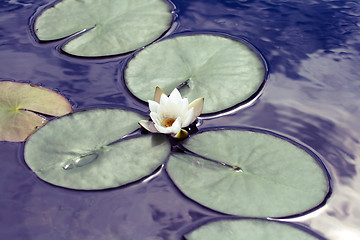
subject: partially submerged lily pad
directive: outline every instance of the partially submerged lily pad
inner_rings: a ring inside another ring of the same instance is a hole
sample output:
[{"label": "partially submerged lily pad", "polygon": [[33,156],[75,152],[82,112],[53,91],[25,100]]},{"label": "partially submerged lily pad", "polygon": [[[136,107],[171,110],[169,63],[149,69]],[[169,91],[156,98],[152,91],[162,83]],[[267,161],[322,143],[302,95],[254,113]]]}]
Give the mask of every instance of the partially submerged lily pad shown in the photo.
[{"label": "partially submerged lily pad", "polygon": [[54,6],[47,9],[36,19],[34,28],[37,37],[42,41],[57,40],[74,34],[78,34],[63,46],[63,50],[68,53],[73,55],[91,57],[104,56],[120,54],[135,50],[152,42],[161,36],[170,27],[172,20],[172,15],[170,7],[166,1],[162,0],[86,0],[82,1],[74,0],[64,0],[55,4]]},{"label": "partially submerged lily pad", "polygon": [[182,36],[167,39],[153,44],[138,52],[128,64],[124,75],[126,84],[129,90],[137,97],[144,101],[146,101],[153,98],[152,92],[147,89],[153,89],[158,86],[169,94],[174,88],[180,86],[181,95],[193,100],[204,96],[205,102],[203,113],[210,113],[220,111],[234,106],[248,99],[258,91],[262,84],[266,76],[266,72],[263,61],[252,49],[242,42],[220,36],[201,34],[198,35]]},{"label": "partially submerged lily pad", "polygon": [[53,116],[61,116],[66,114],[72,112],[72,108],[68,100],[61,95],[51,90],[38,86],[25,83],[21,83],[9,81],[0,81],[0,141],[6,141],[19,142],[23,141],[38,128],[46,123],[46,119],[38,114],[36,113]]},{"label": "partially submerged lily pad", "polygon": [[[160,166],[169,153],[170,147],[167,138],[161,135],[147,135],[135,137],[124,137],[139,127],[137,122],[145,116],[127,110],[105,109],[96,109],[74,113],[58,119],[51,121],[29,138],[25,146],[25,160],[29,167],[42,179],[52,184],[68,188],[89,190],[96,189],[103,189],[117,187],[140,179],[150,174]],[[115,141],[122,138],[120,142]]]},{"label": "partially submerged lily pad", "polygon": [[185,141],[183,145],[187,149],[199,155],[198,156],[182,153],[172,153],[166,167],[171,178],[179,189],[190,198],[208,207],[224,213],[255,217],[279,217],[299,214],[314,208],[323,202],[329,191],[329,181],[324,169],[318,161],[306,151],[283,139],[267,134],[257,132],[241,130],[220,130],[216,131],[209,131],[194,135]]},{"label": "partially submerged lily pad", "polygon": [[288,224],[270,221],[263,220],[245,219],[240,220],[224,220],[212,222],[204,225],[185,235],[186,240],[208,240],[229,239],[260,240],[290,240],[317,240],[320,239],[306,232]]}]

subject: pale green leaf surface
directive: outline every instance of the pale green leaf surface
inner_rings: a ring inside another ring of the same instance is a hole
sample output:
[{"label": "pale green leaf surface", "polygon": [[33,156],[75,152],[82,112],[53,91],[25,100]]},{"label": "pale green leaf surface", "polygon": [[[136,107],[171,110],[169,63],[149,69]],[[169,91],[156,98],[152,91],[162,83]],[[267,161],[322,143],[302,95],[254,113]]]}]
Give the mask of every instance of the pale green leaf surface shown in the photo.
[{"label": "pale green leaf surface", "polygon": [[221,220],[206,224],[185,235],[186,240],[217,240],[221,239],[232,240],[299,240],[318,240],[319,238],[315,237],[304,231],[296,228],[287,224],[280,223],[263,220]]},{"label": "pale green leaf surface", "polygon": [[329,190],[327,175],[317,161],[309,154],[289,142],[270,135],[251,131],[229,130],[220,130],[216,131],[209,131],[194,135],[184,142],[185,148],[202,156],[233,166],[241,167],[242,173],[230,168],[203,158],[181,153],[172,154],[167,165],[167,170],[171,178],[183,193],[192,199],[208,207],[221,212],[243,216],[264,217],[278,217],[294,215],[311,209],[317,206],[323,201]]},{"label": "pale green leaf surface", "polygon": [[35,130],[47,122],[47,120],[36,113],[46,114],[52,116],[61,116],[66,114],[72,112],[72,108],[68,100],[59,94],[51,90],[42,87],[29,84],[9,81],[0,81],[0,141],[15,141],[13,142],[23,141]]},{"label": "pale green leaf surface", "polygon": [[158,86],[168,94],[175,88],[186,81],[187,85],[179,89],[182,95],[186,97],[191,101],[200,97],[204,97],[205,101],[203,113],[210,113],[215,112],[229,108],[247,99],[257,92],[264,80],[265,76],[265,68],[262,61],[257,54],[242,42],[219,36],[200,34],[201,35],[184,36],[176,37],[161,41],[151,45],[142,50],[129,62],[125,72],[125,81],[128,88],[134,95],[144,101],[154,98],[150,89],[154,89]]},{"label": "pale green leaf surface", "polygon": [[152,42],[158,38],[170,27],[172,20],[172,15],[170,7],[166,1],[160,0],[86,0],[82,1],[72,0],[64,0],[46,10],[36,19],[34,28],[36,34],[39,39],[44,41],[60,39],[85,30],[90,30],[79,35],[63,46],[63,50],[72,55],[92,57],[113,55],[120,54],[135,50]]},{"label": "pale green leaf surface", "polygon": [[[130,111],[111,109],[96,109],[74,113],[52,121],[40,129],[29,138],[25,146],[25,160],[29,167],[42,179],[52,184],[68,188],[89,190],[94,189],[103,189],[117,187],[140,179],[150,174],[161,165],[169,153],[170,147],[166,137],[159,135],[148,135],[132,138],[126,138],[119,142],[112,144],[115,140],[120,139],[138,128],[137,122],[145,116]],[[75,162],[80,158],[80,162]]]}]

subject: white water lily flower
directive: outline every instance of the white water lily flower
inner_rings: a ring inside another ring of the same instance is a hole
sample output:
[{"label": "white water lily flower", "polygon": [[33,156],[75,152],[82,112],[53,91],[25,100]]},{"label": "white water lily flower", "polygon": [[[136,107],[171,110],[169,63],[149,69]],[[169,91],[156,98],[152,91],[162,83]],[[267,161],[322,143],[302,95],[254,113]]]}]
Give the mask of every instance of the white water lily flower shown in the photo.
[{"label": "white water lily flower", "polygon": [[183,138],[187,136],[187,132],[181,128],[183,128],[188,126],[195,121],[197,117],[201,114],[203,107],[204,102],[204,98],[199,98],[195,100],[189,104],[187,98],[182,98],[180,92],[175,88],[171,93],[169,98],[158,86],[155,91],[154,97],[154,101],[150,100],[148,101],[150,110],[150,116],[152,121],[140,120],[139,124],[147,130],[153,133],[159,133],[170,134],[175,137],[179,138]]}]

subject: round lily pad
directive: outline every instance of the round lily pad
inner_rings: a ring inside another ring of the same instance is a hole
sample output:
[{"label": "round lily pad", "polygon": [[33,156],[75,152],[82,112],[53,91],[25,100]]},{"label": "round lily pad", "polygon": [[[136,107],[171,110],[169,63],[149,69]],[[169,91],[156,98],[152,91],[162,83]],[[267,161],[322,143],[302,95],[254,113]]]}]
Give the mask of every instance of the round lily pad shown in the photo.
[{"label": "round lily pad", "polygon": [[183,147],[199,155],[180,153],[172,153],[166,167],[171,178],[179,189],[190,198],[208,207],[224,213],[244,216],[259,217],[278,217],[289,216],[305,212],[319,206],[325,199],[329,191],[329,182],[325,170],[315,157],[303,149],[279,137],[263,133],[244,130],[218,130],[216,131],[209,131],[194,135],[184,142]]},{"label": "round lily pad", "polygon": [[181,95],[193,100],[204,96],[205,102],[203,113],[210,113],[220,111],[234,106],[246,100],[252,96],[258,91],[265,79],[266,73],[264,63],[257,53],[253,49],[243,42],[221,36],[202,34],[197,35],[185,36],[180,36],[164,40],[151,45],[138,52],[128,64],[124,74],[125,81],[128,88],[134,95],[144,101],[146,101],[153,98],[153,92],[148,89],[154,89],[158,86],[168,94],[175,88],[181,86],[179,89]]},{"label": "round lily pad", "polygon": [[318,240],[320,239],[310,234],[291,225],[272,221],[248,219],[244,219],[242,220],[222,220],[209,223],[204,225],[185,235],[185,239],[190,240],[208,240],[229,239],[236,240],[234,239],[259,240],[290,240]]},{"label": "round lily pad", "polygon": [[57,3],[53,6],[47,9],[36,19],[34,27],[36,36],[42,41],[57,40],[74,34],[78,34],[63,46],[63,50],[72,55],[89,57],[106,56],[120,54],[129,52],[144,46],[152,42],[161,36],[170,27],[172,20],[172,16],[170,5],[164,0],[87,0],[80,1],[75,0],[64,0]]},{"label": "round lily pad", "polygon": [[0,141],[8,141],[19,142],[23,141],[38,128],[46,123],[48,121],[38,113],[53,116],[61,116],[66,114],[72,112],[72,108],[68,100],[61,95],[51,90],[38,86],[25,83],[21,83],[9,81],[0,81]]},{"label": "round lily pad", "polygon": [[170,150],[170,146],[166,137],[161,135],[141,135],[137,137],[125,137],[138,128],[138,121],[145,116],[126,110],[108,109],[97,109],[78,112],[51,121],[31,136],[26,143],[24,152],[26,164],[43,180],[56,185],[68,188],[85,190],[102,189],[117,187],[140,179],[150,174],[160,166],[168,155]]}]

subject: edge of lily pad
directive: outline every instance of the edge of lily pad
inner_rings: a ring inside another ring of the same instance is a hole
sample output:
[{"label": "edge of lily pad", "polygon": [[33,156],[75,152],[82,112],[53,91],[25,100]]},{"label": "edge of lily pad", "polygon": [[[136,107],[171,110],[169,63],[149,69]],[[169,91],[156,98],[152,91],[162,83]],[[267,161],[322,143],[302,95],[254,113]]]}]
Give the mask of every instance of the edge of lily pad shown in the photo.
[{"label": "edge of lily pad", "polygon": [[[35,87],[38,87],[43,89],[47,91],[53,92],[61,96],[69,103],[69,108],[70,106],[72,110],[73,111],[67,114],[74,113],[76,105],[71,99],[69,95],[63,93],[57,89],[56,88],[52,88],[46,87],[41,83],[32,83],[29,81],[25,81],[17,80],[10,78],[1,78],[0,76],[0,82],[11,82],[25,84]],[[60,116],[56,116],[48,115],[43,113],[37,112],[37,114],[38,114],[45,117],[53,119],[53,118],[65,116],[65,115]],[[35,112],[37,111],[33,111],[31,112]]]},{"label": "edge of lily pad", "polygon": [[63,50],[63,47],[69,42],[78,36],[92,29],[87,29],[59,39],[42,41],[37,36],[35,32],[35,22],[38,17],[45,11],[55,6],[55,5],[64,0],[56,0],[39,7],[35,11],[31,16],[29,20],[29,27],[28,31],[30,32],[32,42],[37,45],[45,45],[57,43],[55,47],[56,51],[59,55],[64,55],[69,57],[81,59],[86,60],[86,59],[95,60],[112,58],[119,57],[123,57],[129,55],[146,47],[171,35],[174,30],[178,27],[177,19],[178,15],[175,10],[177,9],[176,5],[170,0],[163,0],[168,4],[172,14],[172,18],[171,23],[168,29],[163,32],[163,34],[153,41],[145,45],[138,49],[133,50],[125,53],[116,54],[103,56],[93,56],[95,57],[87,56],[83,56],[73,55],[68,53]]},{"label": "edge of lily pad", "polygon": [[239,220],[237,221],[246,220],[251,220],[269,222],[275,223],[282,224],[298,229],[307,233],[319,239],[320,240],[326,240],[326,238],[325,238],[318,233],[306,227],[295,222],[291,222],[275,220],[268,219],[262,218],[239,217],[231,216],[226,216],[224,217],[214,217],[209,219],[201,220],[183,230],[179,235],[183,236],[184,240],[187,240],[186,235],[187,235],[201,227],[218,221],[230,221]]},{"label": "edge of lily pad", "polygon": [[[169,156],[165,159],[164,163],[160,165],[151,173],[150,174],[131,182],[124,184],[120,186],[112,187],[101,189],[78,189],[57,185],[53,183],[44,180],[38,176],[36,174],[27,164],[24,159],[25,159],[25,153],[24,155],[25,148],[25,144],[21,144],[20,152],[19,157],[24,160],[21,164],[28,169],[33,176],[39,181],[36,181],[46,185],[51,185],[51,187],[54,187],[71,191],[82,192],[98,192],[111,191],[115,189],[119,189],[126,188],[130,186],[134,186],[142,182],[149,180],[149,181],[156,176],[162,172],[160,171],[165,171],[165,163],[169,157]],[[120,142],[123,140],[133,139],[138,138],[142,136],[142,133],[135,134],[133,133],[139,130],[135,130],[134,132],[129,134],[129,135],[124,137],[115,142]],[[135,135],[128,136],[131,134]],[[114,142],[109,145],[116,143]]]},{"label": "edge of lily pad", "polygon": [[20,109],[23,111],[28,111],[42,118],[45,122],[42,126],[38,127],[31,132],[23,141],[18,141],[0,140],[0,144],[2,142],[9,142],[13,143],[26,142],[28,138],[32,135],[39,129],[48,123],[48,121],[73,113],[74,111],[75,104],[74,103],[70,98],[70,97],[65,94],[61,93],[58,89],[48,88],[39,83],[35,84],[30,82],[31,81],[20,81],[10,78],[0,78],[0,82],[9,82],[23,84],[28,85],[35,88],[41,89],[44,91],[52,92],[57,95],[62,97],[62,99],[66,102],[68,106],[71,110],[72,111],[68,113],[63,115],[57,116],[38,111],[34,110],[32,110]]},{"label": "edge of lily pad", "polygon": [[[47,124],[46,123],[31,134],[23,143],[20,148],[19,156],[22,160],[21,164],[29,170],[35,177],[37,179],[41,182],[47,185],[52,185],[50,186],[73,191],[91,192],[102,191],[110,191],[114,189],[126,188],[126,187],[137,184],[143,181],[149,180],[158,175],[161,171],[165,171],[165,163],[169,158],[171,152],[170,148],[169,153],[162,164],[157,167],[152,173],[136,180],[122,185],[120,186],[103,189],[76,189],[58,185],[44,180],[38,176],[33,171],[25,161],[25,151],[26,143],[31,136]],[[124,110],[130,111],[146,116],[146,113],[137,109],[128,107],[121,107],[121,108],[102,106],[104,107],[92,107],[76,110],[63,116],[55,117],[48,121],[49,122],[59,118],[67,116],[75,113],[94,110],[99,109]],[[152,133],[143,133],[141,126],[139,124],[139,128],[138,128],[119,139],[109,143],[108,145],[112,145],[123,141],[138,138],[144,135],[148,135]]]},{"label": "edge of lily pad", "polygon": [[[141,110],[129,107],[121,106],[121,108],[119,108],[111,106],[99,106],[101,107],[91,106],[93,107],[82,108],[84,109],[79,109],[75,110],[73,107],[73,111],[67,114],[60,116],[55,116],[50,119],[49,120],[48,122],[52,121],[56,119],[70,115],[75,113],[99,109],[122,110],[126,110],[131,111],[138,114],[144,115],[144,117],[147,117],[147,113],[142,111]],[[46,125],[45,123],[44,125],[39,128],[30,135],[29,137],[35,133],[37,131]],[[142,128],[139,125],[139,129],[135,130],[134,132],[135,132]],[[133,133],[129,133],[127,136],[131,134]],[[25,142],[28,140],[27,138]],[[113,141],[112,143],[109,144],[113,144]]]},{"label": "edge of lily pad", "polygon": [[[297,141],[288,137],[275,132],[259,128],[249,127],[235,127],[220,126],[216,127],[208,127],[200,129],[196,134],[200,134],[205,132],[212,131],[231,130],[248,131],[265,134],[275,137],[279,138],[290,143],[304,151],[316,160],[317,163],[327,178],[328,187],[327,192],[322,202],[315,206],[303,212],[291,215],[282,216],[278,217],[269,217],[268,220],[284,220],[293,218],[300,217],[313,212],[322,208],[327,202],[331,196],[333,187],[332,185],[331,176],[323,161],[321,157],[315,153],[315,151],[305,144]],[[187,198],[205,208],[215,212],[223,214],[227,216],[232,216],[235,218],[240,216],[224,213],[211,208],[206,206],[191,198],[186,195],[177,187],[175,183],[166,169],[166,165],[169,159],[169,158],[165,160],[165,169],[170,179],[173,183],[174,187],[183,195]],[[187,151],[195,156],[201,156],[197,154],[192,152],[186,148],[179,142],[177,146],[180,151]],[[242,218],[259,219],[263,218],[259,218],[244,217]]]},{"label": "edge of lily pad", "polygon": [[[231,107],[216,112],[203,114],[198,117],[201,119],[210,119],[233,113],[250,106],[261,96],[264,90],[266,84],[268,80],[269,72],[269,67],[268,62],[265,57],[259,49],[243,36],[235,36],[225,33],[206,31],[199,31],[195,32],[187,31],[179,32],[169,35],[163,37],[142,48],[133,51],[130,55],[121,66],[119,70],[120,74],[118,74],[118,84],[120,84],[122,88],[126,89],[127,93],[132,96],[140,102],[144,104],[148,103],[140,99],[131,92],[126,85],[125,75],[125,71],[130,61],[142,50],[152,44],[155,44],[161,41],[174,38],[183,36],[206,35],[210,35],[222,37],[241,42],[254,52],[259,58],[262,62],[264,67],[264,78],[262,82],[257,91],[253,93],[250,97],[243,101]],[[191,99],[188,100],[192,101]]]}]

